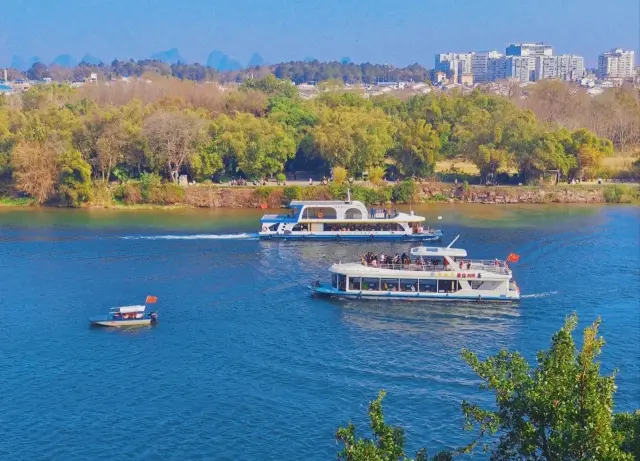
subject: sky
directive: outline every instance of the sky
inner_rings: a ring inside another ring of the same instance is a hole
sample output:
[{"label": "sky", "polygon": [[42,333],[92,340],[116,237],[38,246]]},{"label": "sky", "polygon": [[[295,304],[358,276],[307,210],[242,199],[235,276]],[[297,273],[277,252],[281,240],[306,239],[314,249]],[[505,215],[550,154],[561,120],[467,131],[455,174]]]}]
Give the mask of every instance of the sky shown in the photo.
[{"label": "sky", "polygon": [[246,63],[253,52],[257,52],[270,63],[303,59],[309,56],[322,60],[338,60],[346,56],[357,62],[383,63],[401,66],[417,62],[428,67],[433,66],[435,53],[492,50],[502,51],[511,42],[543,42],[553,45],[555,54],[576,54],[584,56],[588,67],[596,67],[598,53],[616,47],[630,48],[640,53],[640,0],[293,0],[1,0],[0,5],[0,66],[10,64],[13,55],[25,57],[38,56],[47,64],[60,54],[69,54],[78,59],[88,53],[108,62],[114,59],[140,59],[162,50],[177,48],[188,62],[206,62],[209,52],[218,49]]}]

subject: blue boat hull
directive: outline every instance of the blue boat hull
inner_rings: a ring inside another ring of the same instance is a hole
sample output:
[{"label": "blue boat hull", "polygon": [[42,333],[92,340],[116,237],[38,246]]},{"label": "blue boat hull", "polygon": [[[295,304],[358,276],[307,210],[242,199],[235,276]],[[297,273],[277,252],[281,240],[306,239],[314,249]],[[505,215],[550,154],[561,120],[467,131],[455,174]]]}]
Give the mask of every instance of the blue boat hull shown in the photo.
[{"label": "blue boat hull", "polygon": [[271,234],[267,235],[260,235],[260,239],[265,240],[301,240],[344,241],[393,241],[416,242],[423,242],[436,241],[440,240],[442,234],[416,235],[341,235],[320,235],[322,234],[308,235],[278,234]]},{"label": "blue boat hull", "polygon": [[476,296],[458,296],[446,294],[438,294],[407,292],[376,292],[374,293],[365,291],[353,292],[345,292],[329,286],[309,286],[314,296],[330,298],[366,300],[386,300],[393,301],[397,300],[410,301],[431,302],[435,301],[440,302],[447,301],[470,302],[496,302],[513,303],[518,301],[504,297],[485,297],[479,298]]}]

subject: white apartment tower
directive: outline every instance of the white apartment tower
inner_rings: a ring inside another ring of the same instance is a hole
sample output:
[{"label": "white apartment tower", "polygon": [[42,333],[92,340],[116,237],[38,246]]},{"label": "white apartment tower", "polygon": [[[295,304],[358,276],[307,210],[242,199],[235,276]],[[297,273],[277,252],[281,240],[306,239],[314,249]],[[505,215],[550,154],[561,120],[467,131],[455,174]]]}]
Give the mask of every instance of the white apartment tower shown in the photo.
[{"label": "white apartment tower", "polygon": [[631,79],[634,75],[634,50],[624,50],[620,48],[616,48],[604,53],[599,56],[597,76],[601,79],[611,78],[622,79]]},{"label": "white apartment tower", "polygon": [[564,80],[575,80],[584,76],[585,69],[584,64],[584,57],[573,55],[560,55],[558,56],[535,56],[535,80],[558,78]]},{"label": "white apartment tower", "polygon": [[474,53],[469,53],[443,53],[435,55],[435,65],[434,69],[436,72],[440,71],[446,73],[448,78],[452,79],[455,83],[461,83],[463,75],[472,74],[472,57]]}]

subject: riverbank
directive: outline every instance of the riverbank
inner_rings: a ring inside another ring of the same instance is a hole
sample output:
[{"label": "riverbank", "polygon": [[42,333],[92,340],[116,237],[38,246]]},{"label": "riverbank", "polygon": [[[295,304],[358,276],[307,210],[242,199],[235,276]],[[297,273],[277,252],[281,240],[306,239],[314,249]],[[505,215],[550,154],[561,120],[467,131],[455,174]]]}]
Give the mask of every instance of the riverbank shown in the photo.
[{"label": "riverbank", "polygon": [[[424,203],[531,204],[640,203],[640,186],[633,184],[596,184],[537,186],[486,186],[432,182],[415,183],[407,181],[400,183],[375,187],[358,184],[350,186],[351,199],[362,201],[369,205]],[[134,209],[181,208],[185,207],[206,208],[278,208],[294,200],[317,200],[346,199],[347,186],[327,185],[303,186],[299,185],[277,186],[222,186],[210,184],[184,186],[170,185],[171,193],[141,193],[136,184],[132,183],[125,187],[119,186],[112,188],[105,194],[104,187],[85,207],[129,210]],[[27,198],[0,197],[0,206],[25,207],[34,206],[35,202]]]}]

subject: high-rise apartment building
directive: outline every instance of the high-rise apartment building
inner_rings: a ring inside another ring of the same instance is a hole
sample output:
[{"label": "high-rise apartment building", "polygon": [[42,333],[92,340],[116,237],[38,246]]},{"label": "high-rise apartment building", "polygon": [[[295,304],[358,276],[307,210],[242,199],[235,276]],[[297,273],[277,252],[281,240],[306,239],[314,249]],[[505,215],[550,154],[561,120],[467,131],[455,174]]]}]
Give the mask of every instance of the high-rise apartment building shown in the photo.
[{"label": "high-rise apartment building", "polygon": [[498,51],[483,51],[479,52],[473,53],[471,59],[471,72],[473,76],[473,83],[482,83],[495,80],[495,78],[491,79],[490,64],[491,60],[495,60],[503,56]]},{"label": "high-rise apartment building", "polygon": [[573,55],[561,55],[557,56],[535,56],[535,80],[558,78],[564,80],[574,80],[583,77],[585,72],[584,61],[584,57]]},{"label": "high-rise apartment building", "polygon": [[601,79],[609,78],[630,79],[634,77],[634,51],[630,50],[624,50],[620,48],[616,48],[604,53],[599,56],[597,76]]},{"label": "high-rise apartment building", "polygon": [[446,73],[448,78],[457,83],[461,83],[462,75],[472,74],[472,59],[473,53],[443,53],[435,55],[435,64],[434,71],[438,72],[438,71]]},{"label": "high-rise apartment building", "polygon": [[540,42],[538,43],[534,43],[510,44],[506,49],[506,56],[549,56],[553,55],[553,51],[552,46]]}]

